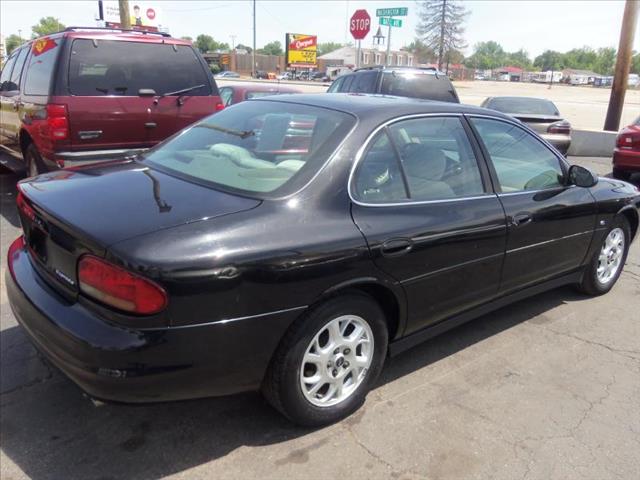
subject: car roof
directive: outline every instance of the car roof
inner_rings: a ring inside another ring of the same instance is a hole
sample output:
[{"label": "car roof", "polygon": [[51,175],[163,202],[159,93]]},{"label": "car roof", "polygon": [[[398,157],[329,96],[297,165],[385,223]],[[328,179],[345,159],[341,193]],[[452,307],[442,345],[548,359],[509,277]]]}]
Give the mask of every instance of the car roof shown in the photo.
[{"label": "car roof", "polygon": [[450,102],[444,102],[415,98],[373,94],[347,93],[329,93],[325,94],[309,94],[281,95],[262,99],[258,99],[254,101],[271,101],[293,103],[332,109],[353,114],[359,117],[368,116],[374,113],[378,113],[383,117],[393,117],[401,115],[407,115],[425,113],[462,113],[488,115],[513,121],[512,117],[496,111],[469,105]]},{"label": "car roof", "polygon": [[270,83],[263,83],[253,82],[239,83],[233,82],[235,83],[229,84],[220,85],[219,88],[236,88],[244,91],[267,92],[276,92],[299,93],[301,92],[301,90],[287,86]]}]

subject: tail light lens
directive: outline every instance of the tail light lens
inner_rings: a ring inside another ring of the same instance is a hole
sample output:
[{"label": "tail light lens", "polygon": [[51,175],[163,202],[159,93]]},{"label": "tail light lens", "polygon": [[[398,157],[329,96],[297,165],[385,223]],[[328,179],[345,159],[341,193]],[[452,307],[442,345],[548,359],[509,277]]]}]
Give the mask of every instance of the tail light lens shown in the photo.
[{"label": "tail light lens", "polygon": [[621,149],[632,150],[635,148],[640,148],[640,133],[636,134],[635,136],[631,133],[622,133],[618,135],[616,142],[616,146]]},{"label": "tail light lens", "polygon": [[135,314],[148,315],[160,312],[167,306],[167,295],[163,288],[153,282],[94,256],[84,255],[78,263],[78,279],[80,290],[85,294],[103,303],[118,309]]},{"label": "tail light lens", "polygon": [[560,121],[552,124],[548,127],[547,132],[553,134],[570,134],[571,126],[569,122],[565,121]]},{"label": "tail light lens", "polygon": [[218,101],[215,106],[215,111],[217,112],[223,110],[225,108],[223,103],[219,101]]},{"label": "tail light lens", "polygon": [[19,211],[23,213],[27,218],[33,222],[35,219],[35,212],[33,209],[28,203],[24,195],[21,190],[18,190],[16,201],[17,206]]},{"label": "tail light lens", "polygon": [[24,249],[25,243],[24,236],[20,236],[15,240],[13,242],[10,246],[8,250],[7,261],[9,270],[12,276],[15,277],[13,267],[13,262],[14,258],[19,251]]},{"label": "tail light lens", "polygon": [[48,136],[53,140],[66,140],[69,136],[69,123],[67,106],[63,104],[47,104],[46,108],[47,116],[47,128]]}]

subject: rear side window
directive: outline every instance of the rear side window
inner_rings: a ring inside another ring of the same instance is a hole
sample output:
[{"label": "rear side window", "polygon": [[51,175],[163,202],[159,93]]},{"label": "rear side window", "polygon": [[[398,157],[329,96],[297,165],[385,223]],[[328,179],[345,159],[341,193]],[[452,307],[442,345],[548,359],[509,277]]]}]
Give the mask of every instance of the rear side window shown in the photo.
[{"label": "rear side window", "polygon": [[21,75],[23,68],[29,49],[27,48],[22,48],[19,53],[10,78],[10,88],[13,90],[20,90],[20,81]]},{"label": "rear side window", "polygon": [[26,69],[25,93],[29,95],[49,95],[55,62],[60,49],[58,45],[59,39],[47,38],[45,37],[33,42],[31,49],[32,53],[29,58]]},{"label": "rear side window", "polygon": [[192,46],[105,40],[77,39],[73,42],[69,70],[69,84],[70,94],[81,96],[99,96],[110,95],[137,96],[140,89],[153,89],[159,96],[194,87],[198,87],[187,93],[191,96],[206,96],[212,93],[208,77]]},{"label": "rear side window", "polygon": [[457,95],[448,78],[428,73],[401,73],[390,71],[383,73],[383,77],[381,89],[382,94],[426,99],[449,102],[459,103]]}]

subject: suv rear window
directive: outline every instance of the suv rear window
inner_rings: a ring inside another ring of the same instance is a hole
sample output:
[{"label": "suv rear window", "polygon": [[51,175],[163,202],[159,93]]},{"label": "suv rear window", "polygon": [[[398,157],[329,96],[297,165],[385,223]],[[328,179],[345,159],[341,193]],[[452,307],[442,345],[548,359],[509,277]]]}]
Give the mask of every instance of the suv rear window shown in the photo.
[{"label": "suv rear window", "polygon": [[454,102],[459,103],[458,97],[450,82],[446,77],[440,76],[436,77],[434,73],[409,73],[389,71],[384,71],[380,94],[391,95],[406,97],[410,97],[449,102]]},{"label": "suv rear window", "polygon": [[140,89],[152,89],[159,95],[175,92],[200,85],[201,87],[189,92],[190,96],[206,96],[212,94],[208,76],[194,50],[190,46],[179,45],[107,40],[77,39],[73,41],[69,70],[69,86],[71,94],[81,96],[92,96],[115,95],[137,96]]}]

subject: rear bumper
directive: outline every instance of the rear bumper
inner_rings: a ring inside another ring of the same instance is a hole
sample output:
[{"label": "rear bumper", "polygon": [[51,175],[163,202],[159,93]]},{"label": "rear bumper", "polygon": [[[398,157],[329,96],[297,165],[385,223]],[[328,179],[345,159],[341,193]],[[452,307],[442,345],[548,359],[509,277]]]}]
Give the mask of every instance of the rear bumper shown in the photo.
[{"label": "rear bumper", "polygon": [[570,135],[548,134],[540,134],[541,137],[556,148],[558,151],[564,155],[566,155],[568,151],[571,144],[571,139]]},{"label": "rear bumper", "polygon": [[299,309],[240,319],[187,327],[138,330],[107,323],[79,302],[70,304],[50,288],[34,270],[26,252],[22,249],[9,259],[10,267],[6,274],[7,290],[10,304],[17,320],[22,325],[37,348],[56,366],[91,396],[106,400],[125,402],[150,402],[225,395],[259,388],[270,359],[286,329],[299,313]]},{"label": "rear bumper", "polygon": [[616,169],[620,169],[630,171],[640,171],[640,151],[623,150],[623,149],[616,148],[614,151],[613,160],[613,165]]}]

